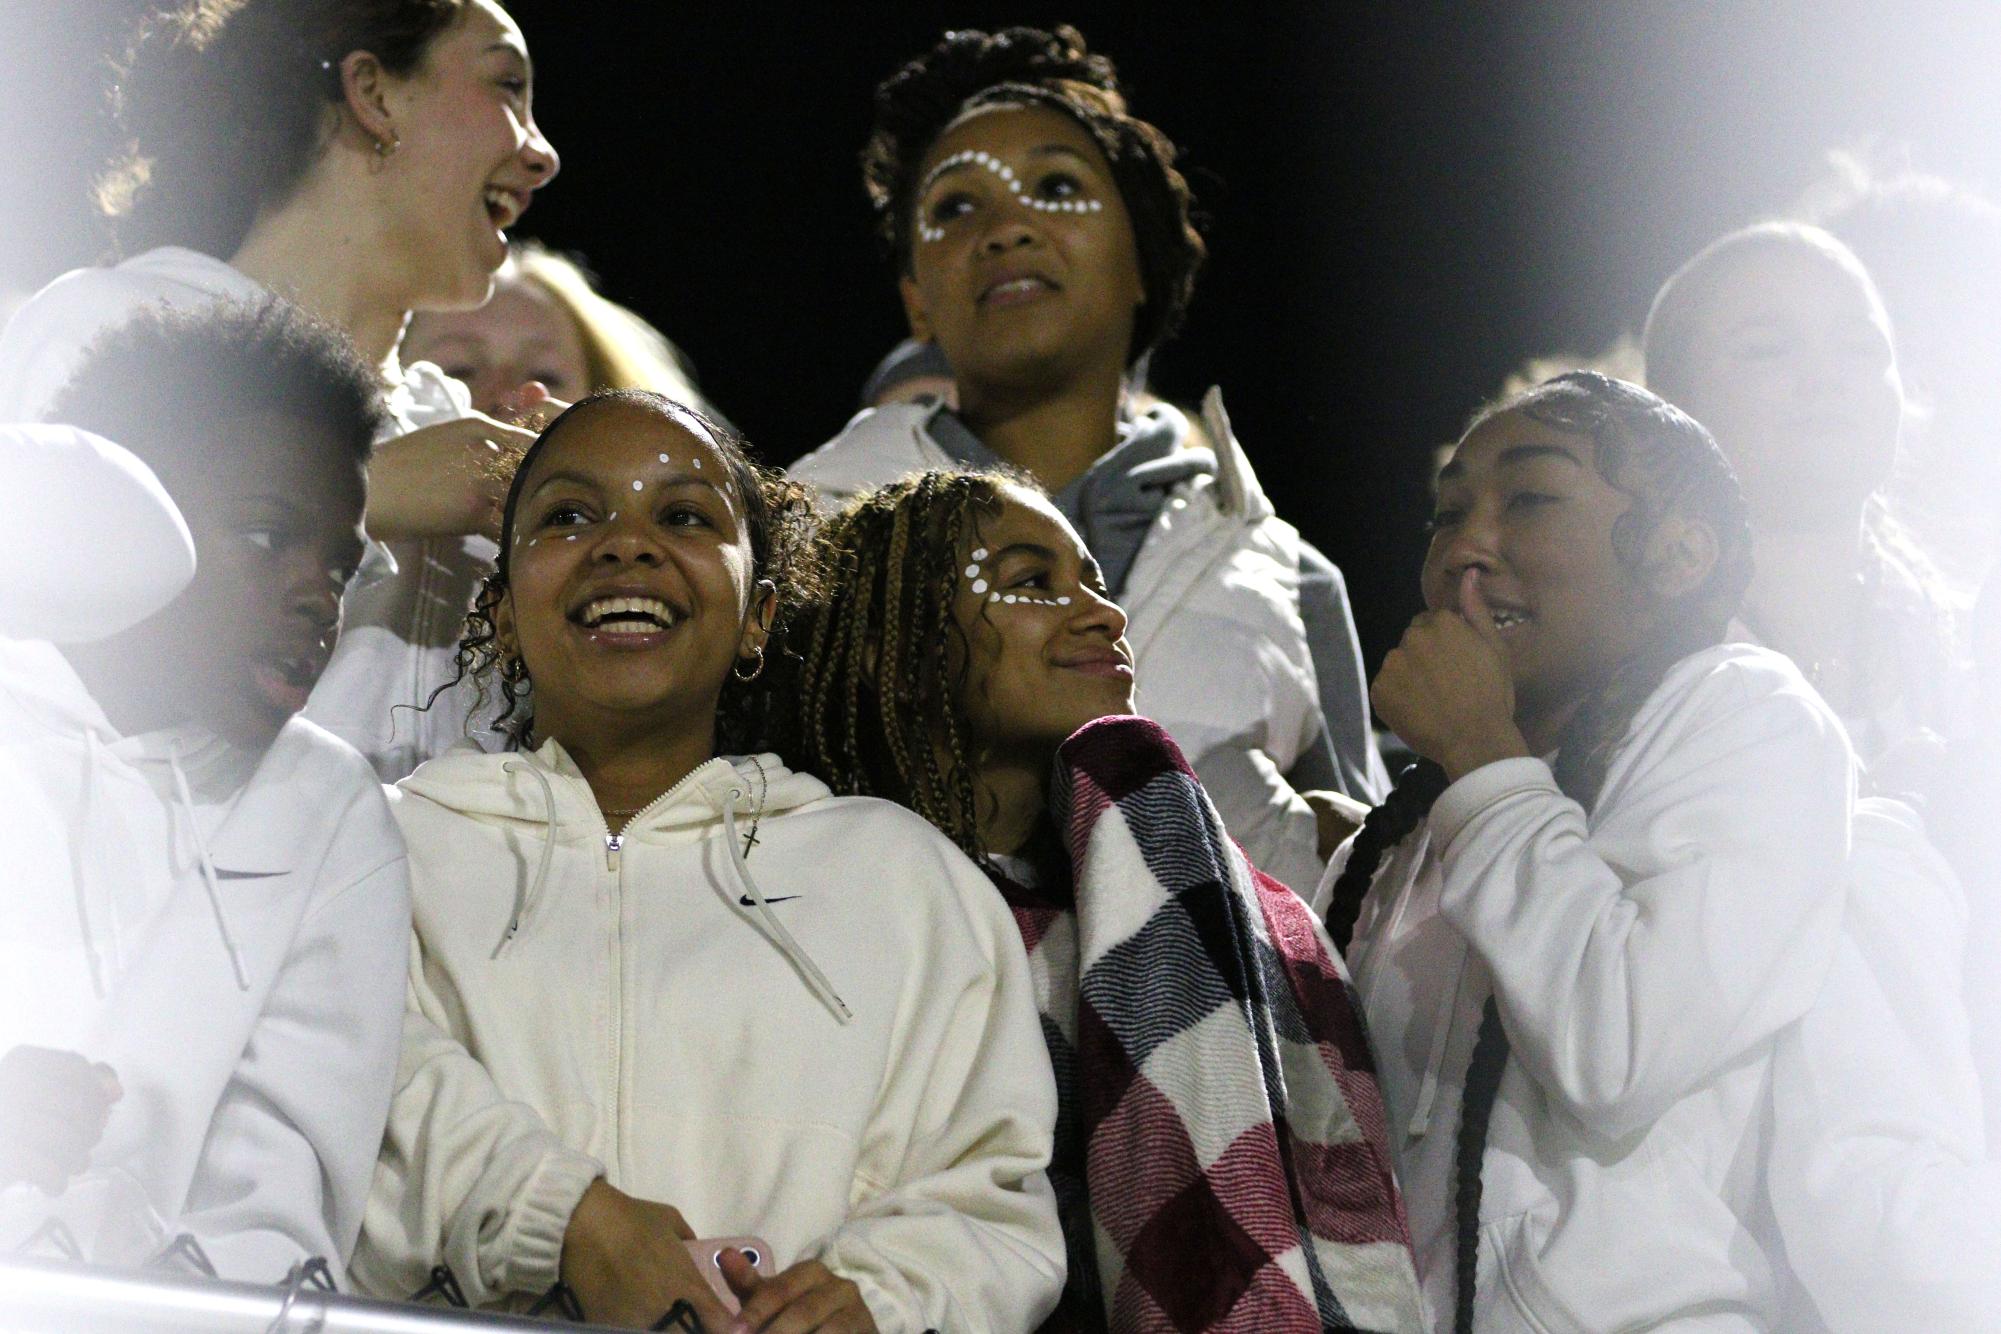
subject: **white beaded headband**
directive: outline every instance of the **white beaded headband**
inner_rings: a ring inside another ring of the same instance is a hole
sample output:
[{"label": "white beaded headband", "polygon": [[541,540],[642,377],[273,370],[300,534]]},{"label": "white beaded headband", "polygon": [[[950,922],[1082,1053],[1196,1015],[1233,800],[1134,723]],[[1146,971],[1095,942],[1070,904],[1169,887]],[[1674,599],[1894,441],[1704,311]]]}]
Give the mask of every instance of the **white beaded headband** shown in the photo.
[{"label": "white beaded headband", "polygon": [[[949,170],[968,164],[983,167],[998,177],[1017,201],[1038,211],[1050,213],[1096,213],[1102,211],[1103,203],[1097,199],[1046,200],[1030,196],[1012,168],[985,150],[962,150],[941,161],[925,178],[917,192],[920,198],[940,176]],[[920,217],[918,221],[918,233],[927,242],[941,241],[945,235],[944,229],[932,225]]]}]

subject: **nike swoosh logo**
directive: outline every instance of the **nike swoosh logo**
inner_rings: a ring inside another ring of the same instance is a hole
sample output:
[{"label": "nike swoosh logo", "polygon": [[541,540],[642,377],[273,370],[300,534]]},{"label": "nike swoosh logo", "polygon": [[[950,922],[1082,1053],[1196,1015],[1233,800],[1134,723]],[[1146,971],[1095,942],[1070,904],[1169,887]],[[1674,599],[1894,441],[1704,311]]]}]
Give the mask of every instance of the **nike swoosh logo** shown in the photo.
[{"label": "nike swoosh logo", "polygon": [[219,880],[240,880],[278,877],[290,873],[285,871],[249,871],[233,870],[225,868],[216,868],[216,875]]},{"label": "nike swoosh logo", "polygon": [[[803,896],[782,896],[772,897],[768,896],[765,900],[765,904],[775,904],[794,900]],[[748,907],[756,907],[756,901],[746,894],[739,897],[739,904]]]}]

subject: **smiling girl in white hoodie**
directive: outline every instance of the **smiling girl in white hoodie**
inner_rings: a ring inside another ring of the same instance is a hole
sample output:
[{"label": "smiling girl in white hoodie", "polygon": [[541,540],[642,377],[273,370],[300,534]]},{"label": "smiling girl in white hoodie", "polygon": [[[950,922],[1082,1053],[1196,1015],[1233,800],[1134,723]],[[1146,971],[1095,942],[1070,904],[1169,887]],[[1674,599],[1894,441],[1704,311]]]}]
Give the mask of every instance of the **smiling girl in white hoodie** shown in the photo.
[{"label": "smiling girl in white hoodie", "polygon": [[1475,420],[1444,472],[1424,581],[1426,604],[1373,685],[1377,713],[1423,757],[1344,850],[1320,896],[1334,940],[1344,943],[1371,1028],[1423,1283],[1435,1323],[1458,1331],[1771,1330],[1779,1312],[1779,1261],[1753,1227],[1763,1206],[1766,1099],[1778,1036],[1813,1006],[1842,933],[1854,775],[1842,727],[1786,658],[1720,640],[1750,576],[1744,499],[1706,431],[1636,386],[1575,372]]},{"label": "smiling girl in white hoodie", "polygon": [[394,809],[411,847],[416,929],[405,1058],[356,1272],[379,1293],[405,1296],[444,1262],[475,1305],[525,1304],[563,1280],[591,1319],[644,1326],[685,1300],[712,1331],[738,1327],[708,1292],[683,1239],[761,1236],[779,1273],[761,1280],[732,1252],[723,1262],[750,1330],[1028,1330],[1053,1306],[1063,1278],[1063,1246],[1046,1177],[1056,1103],[1019,936],[975,865],[917,815],[880,800],[839,797],[769,754],[723,759],[718,749],[755,731],[730,680],[756,677],[785,607],[805,591],[796,495],[749,466],[734,438],[657,395],[623,391],[586,399],[552,425],[521,465],[507,503],[501,569],[482,597],[467,645],[496,671],[511,706],[532,680],[531,750],[511,756],[451,753],[402,783]]}]

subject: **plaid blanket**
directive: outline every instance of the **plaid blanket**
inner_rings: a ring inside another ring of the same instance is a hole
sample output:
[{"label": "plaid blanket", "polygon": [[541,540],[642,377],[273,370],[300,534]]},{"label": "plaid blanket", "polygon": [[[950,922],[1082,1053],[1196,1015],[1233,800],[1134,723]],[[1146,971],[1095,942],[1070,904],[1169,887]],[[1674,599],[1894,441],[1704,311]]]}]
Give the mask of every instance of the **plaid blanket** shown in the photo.
[{"label": "plaid blanket", "polygon": [[1071,883],[1028,888],[997,875],[1026,943],[1061,1100],[1053,1178],[1073,1263],[1063,1305],[1046,1328],[1268,1334],[1287,1331],[1422,1329],[1421,1303],[1371,1058],[1345,974],[1306,904],[1246,861],[1171,739],[1149,720],[1111,717],[1084,727],[1059,752],[1052,813],[1069,855]]}]

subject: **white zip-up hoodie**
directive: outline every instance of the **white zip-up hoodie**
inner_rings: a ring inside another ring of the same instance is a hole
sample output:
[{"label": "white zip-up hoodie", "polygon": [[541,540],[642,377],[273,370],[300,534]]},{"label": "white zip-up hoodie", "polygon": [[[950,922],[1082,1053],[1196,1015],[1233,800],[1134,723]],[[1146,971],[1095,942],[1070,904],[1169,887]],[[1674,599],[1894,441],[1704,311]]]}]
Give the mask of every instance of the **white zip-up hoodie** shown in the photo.
[{"label": "white zip-up hoodie", "polygon": [[[394,781],[471,735],[492,750],[502,743],[477,716],[477,694],[466,682],[445,691],[428,711],[420,707],[453,679],[457,643],[480,578],[492,568],[498,548],[484,536],[374,543],[344,598],[344,629],[331,661],[310,698],[306,715],[361,751],[385,781]],[[171,245],[144,252],[113,267],[78,269],[57,278],[17,311],[0,334],[0,421],[39,421],[75,371],[91,341],[149,307],[196,309],[221,301],[254,302],[271,298],[272,292],[220,259]],[[401,380],[389,386],[390,421],[381,440],[467,416],[472,411],[467,389],[428,362],[403,366]]]},{"label": "white zip-up hoodie", "polygon": [[394,1071],[409,909],[402,844],[371,771],[351,749],[302,719],[291,720],[261,758],[192,731],[120,738],[60,654],[47,644],[0,643],[0,774],[10,868],[6,931],[0,934],[0,1051],[24,1043],[77,1051],[113,1067],[124,1090],[85,1174],[54,1202],[27,1185],[0,1192],[0,1251],[10,1250],[56,1215],[93,1257],[112,1264],[142,1261],[173,1233],[192,1233],[224,1278],[273,1283],[305,1257],[325,1257],[338,1278],[357,1233]]},{"label": "white zip-up hoodie", "polygon": [[[1767,1100],[1778,1035],[1813,1006],[1833,961],[1843,928],[1855,762],[1839,722],[1785,657],[1728,643],[1679,662],[1638,712],[1589,814],[1558,789],[1547,763],[1530,757],[1491,763],[1454,782],[1379,868],[1347,955],[1369,1025],[1431,1320],[1449,1329],[1454,1292],[1454,1157],[1463,1085],[1486,998],[1495,995],[1512,1050],[1494,1109],[1484,1163],[1477,1317],[1479,1330],[1557,1334],[1649,1329],[1737,1333],[1775,1329],[1781,1282],[1762,1230]],[[1344,848],[1314,899],[1322,912]]]},{"label": "white zip-up hoodie", "polygon": [[1964,893],[1909,807],[1871,797],[1857,804],[1849,917],[1835,965],[1816,1004],[1779,1042],[1772,1094],[1774,1121],[1770,1192],[1788,1260],[1833,1334],[2001,1330],[2001,1163],[1985,1140],[1980,1079],[1975,1069],[1963,988],[1968,918]]},{"label": "white zip-up hoodie", "polygon": [[883,1332],[1029,1330],[1055,1305],[1064,1274],[1063,1243],[1046,1175],[1057,1103],[1019,934],[989,880],[925,820],[886,801],[838,796],[770,756],[706,762],[611,837],[582,773],[553,739],[532,754],[497,756],[463,750],[430,762],[403,783],[393,809],[411,847],[416,927],[404,1061],[355,1273],[376,1294],[407,1296],[438,1262],[450,1265],[474,1305],[521,1304],[558,1280],[562,1237],[581,1192],[600,1174],[623,1192],[675,1205],[700,1236],[762,1235],[780,1267],[814,1256],[857,1285]]}]

